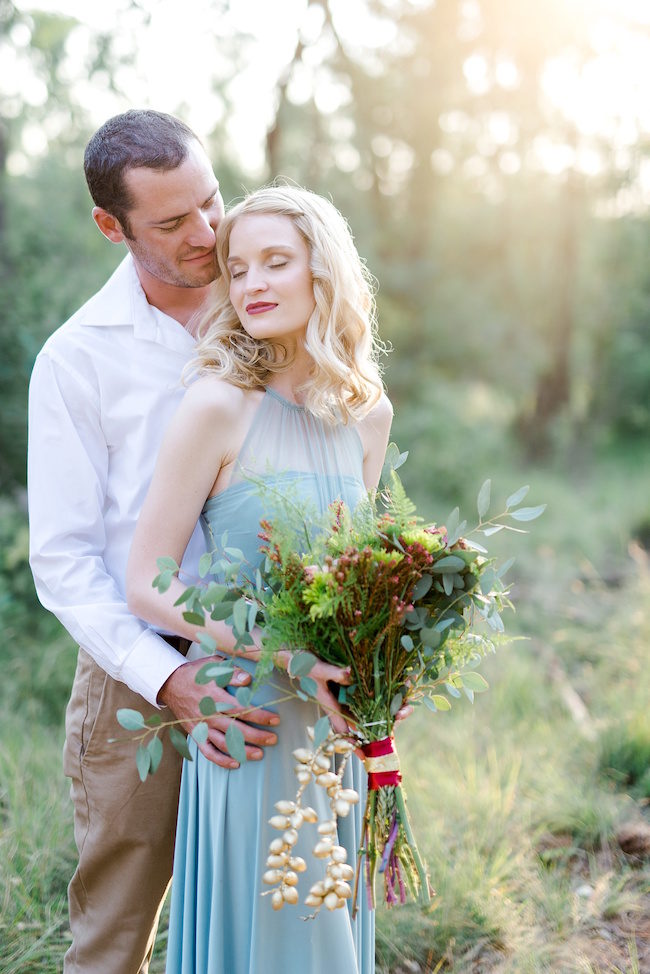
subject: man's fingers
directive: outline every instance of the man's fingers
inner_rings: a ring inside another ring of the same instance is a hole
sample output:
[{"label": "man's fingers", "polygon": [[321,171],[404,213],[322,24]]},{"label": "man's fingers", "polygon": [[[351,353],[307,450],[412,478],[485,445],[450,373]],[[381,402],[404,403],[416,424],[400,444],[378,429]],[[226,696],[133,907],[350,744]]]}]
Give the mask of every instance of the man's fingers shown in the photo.
[{"label": "man's fingers", "polygon": [[[209,731],[208,739],[202,744],[198,746],[200,751],[207,759],[221,767],[234,770],[240,767],[239,762],[229,754],[225,739],[225,734],[214,728]],[[245,749],[247,760],[256,761],[263,759],[263,751],[259,748],[246,744]]]},{"label": "man's fingers", "polygon": [[239,686],[247,685],[251,682],[252,676],[248,671],[239,667],[235,667],[230,683],[230,685]]}]

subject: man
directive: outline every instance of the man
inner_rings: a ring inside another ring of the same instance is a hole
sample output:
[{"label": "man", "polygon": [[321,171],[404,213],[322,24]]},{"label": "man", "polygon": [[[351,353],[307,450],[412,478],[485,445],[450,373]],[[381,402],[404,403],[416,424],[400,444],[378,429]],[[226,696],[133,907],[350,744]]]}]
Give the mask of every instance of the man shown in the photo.
[{"label": "man", "polygon": [[[65,772],[70,778],[79,861],[69,888],[70,927],[74,938],[63,965],[67,974],[144,974],[148,969],[159,911],[170,879],[181,759],[167,741],[159,770],[142,785],[136,769],[133,739],[126,739],[114,716],[120,706],[140,710],[146,717],[159,711],[163,722],[182,718],[187,731],[201,718],[197,702],[208,692],[223,701],[228,691],[197,686],[194,677],[202,662],[185,662],[186,643],[172,634],[159,635],[129,613],[124,596],[124,577],[133,529],[152,474],[163,432],[182,395],[181,370],[193,353],[192,321],[216,276],[215,233],[224,208],[214,171],[196,135],[178,119],[153,111],[130,111],[107,121],[89,141],[83,165],[94,204],[92,216],[101,232],[115,244],[125,243],[128,254],[103,288],[49,338],[36,361],[30,386],[28,474],[32,568],[39,597],[80,644],[77,672],[66,716]],[[249,759],[261,759],[263,746],[277,741],[267,727],[279,721],[270,711],[254,711],[242,725]],[[219,765],[236,768],[223,743],[228,717],[210,717],[209,737],[200,750]],[[193,576],[202,544],[196,534],[182,567]],[[233,683],[248,682],[248,675],[237,671]]]}]

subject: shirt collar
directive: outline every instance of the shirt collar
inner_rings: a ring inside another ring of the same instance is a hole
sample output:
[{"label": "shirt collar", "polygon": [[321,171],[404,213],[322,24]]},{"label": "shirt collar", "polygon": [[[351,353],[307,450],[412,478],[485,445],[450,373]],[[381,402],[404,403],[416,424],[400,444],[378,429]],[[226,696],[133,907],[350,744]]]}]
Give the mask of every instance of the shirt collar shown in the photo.
[{"label": "shirt collar", "polygon": [[131,326],[135,339],[155,342],[184,352],[194,346],[195,340],[177,320],[149,304],[139,279],[132,256],[127,254],[104,286],[85,306],[80,313],[80,324],[91,326]]}]

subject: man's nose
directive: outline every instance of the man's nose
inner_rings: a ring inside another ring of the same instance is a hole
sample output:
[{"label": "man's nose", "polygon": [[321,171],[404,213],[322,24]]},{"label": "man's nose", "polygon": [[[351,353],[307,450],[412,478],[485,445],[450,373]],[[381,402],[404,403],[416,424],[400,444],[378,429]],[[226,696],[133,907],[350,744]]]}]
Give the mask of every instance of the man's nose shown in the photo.
[{"label": "man's nose", "polygon": [[213,248],[216,242],[216,226],[213,227],[211,219],[211,212],[202,212],[196,215],[193,221],[190,234],[187,242],[196,247]]}]

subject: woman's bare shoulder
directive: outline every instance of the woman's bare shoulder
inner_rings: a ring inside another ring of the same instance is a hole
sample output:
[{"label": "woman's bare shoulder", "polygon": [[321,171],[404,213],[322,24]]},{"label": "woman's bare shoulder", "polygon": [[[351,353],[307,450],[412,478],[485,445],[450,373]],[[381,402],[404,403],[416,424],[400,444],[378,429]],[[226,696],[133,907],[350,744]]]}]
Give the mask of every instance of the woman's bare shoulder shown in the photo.
[{"label": "woman's bare shoulder", "polygon": [[382,430],[390,429],[393,417],[393,407],[391,402],[386,393],[382,392],[380,398],[361,421],[359,425],[365,429]]},{"label": "woman's bare shoulder", "polygon": [[239,417],[254,393],[250,390],[240,388],[215,375],[205,374],[196,379],[188,388],[183,399],[183,408],[186,413],[196,418],[226,420]]}]

